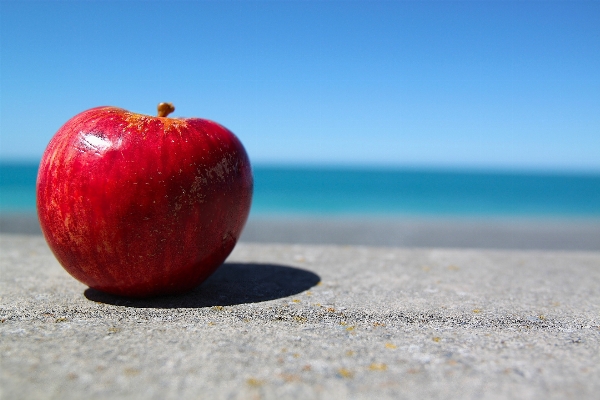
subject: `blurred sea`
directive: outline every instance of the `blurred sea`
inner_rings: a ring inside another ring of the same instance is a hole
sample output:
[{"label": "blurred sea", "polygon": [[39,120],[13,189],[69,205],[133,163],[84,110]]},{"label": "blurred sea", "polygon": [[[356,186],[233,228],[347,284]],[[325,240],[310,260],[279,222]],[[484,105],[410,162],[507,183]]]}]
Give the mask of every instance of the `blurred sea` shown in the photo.
[{"label": "blurred sea", "polygon": [[[371,218],[414,217],[555,218],[600,219],[600,174],[569,174],[455,171],[445,170],[337,168],[255,166],[255,191],[251,215],[259,217],[364,217]],[[0,163],[0,214],[35,214],[35,187],[37,163],[7,163]]]}]

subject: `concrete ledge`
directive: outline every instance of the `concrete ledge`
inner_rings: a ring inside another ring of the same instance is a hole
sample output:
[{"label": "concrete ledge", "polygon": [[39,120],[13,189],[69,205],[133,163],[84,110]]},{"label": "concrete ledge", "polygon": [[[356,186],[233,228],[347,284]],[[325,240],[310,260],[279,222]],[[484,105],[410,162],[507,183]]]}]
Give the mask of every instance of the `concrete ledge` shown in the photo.
[{"label": "concrete ledge", "polygon": [[97,398],[164,399],[339,398],[521,398],[597,398],[600,388],[600,252],[563,252],[424,249],[255,244],[240,244],[225,265],[204,284],[188,295],[147,300],[131,300],[107,295],[86,288],[62,271],[40,236],[0,235],[0,386],[2,399]]},{"label": "concrete ledge", "polygon": [[600,251],[600,220],[596,219],[587,220],[559,219],[554,220],[500,219],[439,218],[342,219],[283,219],[256,218],[249,221],[241,237],[242,241],[261,243],[326,244],[408,247],[461,248],[539,250],[571,250]]},{"label": "concrete ledge", "polygon": [[[571,219],[539,220],[516,219],[422,218],[392,218],[388,219],[332,218],[250,218],[241,237],[241,242],[259,243],[316,244],[389,246],[398,247],[433,247],[538,250],[571,250],[600,251],[600,219]],[[42,235],[36,215],[31,214],[7,215],[0,215],[0,233]]]}]

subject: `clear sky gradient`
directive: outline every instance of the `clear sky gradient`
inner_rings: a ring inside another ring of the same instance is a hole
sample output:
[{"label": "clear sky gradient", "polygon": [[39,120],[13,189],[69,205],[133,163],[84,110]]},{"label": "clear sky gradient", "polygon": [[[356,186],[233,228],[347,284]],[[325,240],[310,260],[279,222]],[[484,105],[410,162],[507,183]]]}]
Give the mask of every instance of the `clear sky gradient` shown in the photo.
[{"label": "clear sky gradient", "polygon": [[94,1],[68,2],[1,2],[1,91],[0,158],[38,160],[50,138],[66,120],[86,109],[103,104],[154,115],[157,102],[174,102],[177,116],[194,116],[217,120],[239,136],[255,164],[311,164],[600,171],[600,2],[432,1],[193,2]]}]

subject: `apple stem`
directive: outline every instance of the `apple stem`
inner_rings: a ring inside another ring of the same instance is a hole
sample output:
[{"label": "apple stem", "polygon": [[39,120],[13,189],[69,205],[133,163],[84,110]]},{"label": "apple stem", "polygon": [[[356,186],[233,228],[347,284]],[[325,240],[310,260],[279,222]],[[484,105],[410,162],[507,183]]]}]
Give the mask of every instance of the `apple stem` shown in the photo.
[{"label": "apple stem", "polygon": [[157,108],[159,117],[166,117],[175,110],[175,108],[172,103],[164,103],[164,102],[159,104]]}]

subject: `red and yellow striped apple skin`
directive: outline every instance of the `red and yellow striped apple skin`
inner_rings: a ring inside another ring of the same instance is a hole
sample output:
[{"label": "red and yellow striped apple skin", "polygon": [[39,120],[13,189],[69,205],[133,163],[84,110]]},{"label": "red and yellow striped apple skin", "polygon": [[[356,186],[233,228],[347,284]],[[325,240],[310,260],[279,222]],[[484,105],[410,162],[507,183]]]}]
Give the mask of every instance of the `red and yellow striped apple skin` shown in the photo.
[{"label": "red and yellow striped apple skin", "polygon": [[42,158],[37,179],[37,203],[38,215],[44,236],[61,265],[75,278],[92,288],[118,295],[141,297],[181,293],[196,287],[219,267],[234,248],[249,214],[252,199],[253,179],[249,159],[241,143],[233,133],[215,122],[196,118],[182,119],[141,115],[113,107],[99,107],[82,112],[67,122],[52,138]]}]

